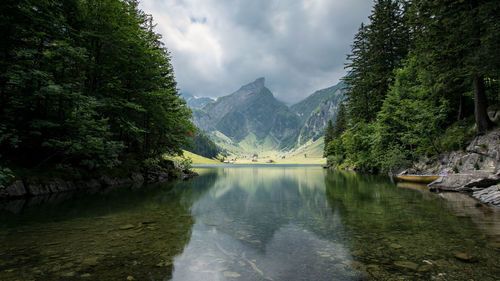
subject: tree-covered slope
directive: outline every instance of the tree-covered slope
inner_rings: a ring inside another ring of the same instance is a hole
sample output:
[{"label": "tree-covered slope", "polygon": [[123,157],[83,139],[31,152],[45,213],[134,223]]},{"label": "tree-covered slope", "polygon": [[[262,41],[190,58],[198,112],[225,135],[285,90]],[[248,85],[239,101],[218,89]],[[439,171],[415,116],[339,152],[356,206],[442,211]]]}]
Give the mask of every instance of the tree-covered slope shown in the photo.
[{"label": "tree-covered slope", "polygon": [[161,35],[155,32],[152,17],[139,10],[137,1],[103,0],[70,0],[66,1],[30,0],[11,1],[7,0],[0,3],[0,28],[2,36],[0,50],[0,165],[13,166],[30,169],[41,168],[96,172],[115,167],[130,158],[138,168],[150,159],[158,158],[165,153],[182,153],[181,146],[188,141],[189,132],[195,129],[189,120],[190,113],[183,100],[179,98],[169,53],[160,40]]}]

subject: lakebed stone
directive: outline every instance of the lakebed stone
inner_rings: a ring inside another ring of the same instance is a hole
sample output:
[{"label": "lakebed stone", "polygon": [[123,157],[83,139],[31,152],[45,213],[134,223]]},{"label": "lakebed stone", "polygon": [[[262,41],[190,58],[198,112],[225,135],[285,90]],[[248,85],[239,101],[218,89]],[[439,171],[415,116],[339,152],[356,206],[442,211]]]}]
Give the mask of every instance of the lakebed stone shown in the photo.
[{"label": "lakebed stone", "polygon": [[397,261],[393,263],[395,264],[394,265],[401,268],[408,269],[415,271],[419,268],[418,264],[408,261]]},{"label": "lakebed stone", "polygon": [[135,228],[136,227],[132,224],[125,224],[127,225],[123,225],[118,228],[121,230],[127,230]]},{"label": "lakebed stone", "polygon": [[461,261],[468,262],[474,262],[477,260],[474,257],[466,253],[455,253],[455,258]]}]

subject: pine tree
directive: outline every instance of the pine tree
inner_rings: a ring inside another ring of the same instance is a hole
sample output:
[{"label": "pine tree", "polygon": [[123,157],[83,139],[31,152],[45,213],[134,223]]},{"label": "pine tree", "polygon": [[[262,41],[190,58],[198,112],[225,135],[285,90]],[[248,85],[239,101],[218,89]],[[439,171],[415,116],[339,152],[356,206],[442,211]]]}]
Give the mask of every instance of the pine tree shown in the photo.
[{"label": "pine tree", "polygon": [[332,120],[328,120],[328,121],[327,125],[325,129],[324,144],[324,151],[323,155],[325,158],[326,154],[326,150],[328,146],[328,145],[333,139],[333,128]]},{"label": "pine tree", "polygon": [[345,64],[350,73],[345,79],[347,86],[346,98],[350,116],[353,123],[362,122],[367,122],[375,120],[377,113],[380,109],[394,76],[393,70],[402,65],[402,59],[406,57],[409,47],[409,32],[404,11],[404,6],[399,1],[389,0],[377,0],[370,16],[370,24],[361,26],[354,39],[351,54],[347,56],[349,63]]},{"label": "pine tree", "polygon": [[155,32],[151,17],[138,9],[138,0],[72,0],[62,1],[40,0],[7,0],[0,3],[0,28],[3,37],[0,43],[0,154],[20,166],[38,167],[46,165],[70,166],[94,170],[101,167],[110,168],[118,165],[125,155],[138,161],[160,157],[165,153],[182,154],[182,145],[187,143],[194,126],[189,120],[191,114],[183,99],[179,99],[169,53],[160,40],[161,36]]},{"label": "pine tree", "polygon": [[485,78],[496,80],[499,76],[500,63],[497,55],[499,51],[498,40],[500,16],[500,9],[497,1],[476,1],[472,0],[462,1],[433,1],[429,0],[415,3],[412,8],[412,23],[415,34],[415,51],[421,71],[427,74],[428,79],[426,83],[434,88],[434,93],[447,99],[452,106],[450,116],[456,115],[462,117],[467,110],[463,101],[470,91],[474,93],[474,110],[478,134],[483,133],[492,126],[486,111],[488,104],[485,83]]},{"label": "pine tree", "polygon": [[336,118],[335,124],[332,130],[332,140],[341,136],[341,135],[347,128],[347,119],[345,107],[344,103],[339,104],[338,112]]}]

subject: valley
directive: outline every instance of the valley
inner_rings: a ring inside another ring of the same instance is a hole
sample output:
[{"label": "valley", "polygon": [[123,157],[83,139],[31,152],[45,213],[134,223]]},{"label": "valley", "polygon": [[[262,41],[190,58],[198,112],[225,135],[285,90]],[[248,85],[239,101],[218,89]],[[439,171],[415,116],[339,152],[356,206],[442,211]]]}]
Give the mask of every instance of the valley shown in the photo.
[{"label": "valley", "polygon": [[[204,97],[195,97],[191,95],[182,95],[193,112],[193,123],[202,131],[220,148],[221,155],[218,159],[240,164],[251,163],[285,163],[324,164],[323,151],[324,142],[322,137],[326,126],[329,120],[334,120],[340,103],[343,99],[344,86],[342,82],[330,87],[316,91],[301,101],[289,107],[275,98],[272,92],[266,87],[264,78],[259,78],[254,81],[243,86],[235,92],[214,100]],[[209,164],[207,160],[200,161],[200,157],[194,157],[193,164]],[[200,102],[205,105],[199,106]]]}]

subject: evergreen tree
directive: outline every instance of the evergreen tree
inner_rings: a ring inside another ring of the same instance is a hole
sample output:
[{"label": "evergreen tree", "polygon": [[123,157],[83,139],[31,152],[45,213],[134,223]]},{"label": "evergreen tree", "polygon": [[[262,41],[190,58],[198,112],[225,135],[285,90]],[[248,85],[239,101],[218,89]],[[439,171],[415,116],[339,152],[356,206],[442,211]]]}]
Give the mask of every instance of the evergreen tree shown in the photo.
[{"label": "evergreen tree", "polygon": [[209,158],[213,158],[217,157],[221,150],[203,131],[199,130],[195,134],[193,138],[192,144],[185,147],[185,149],[196,154]]},{"label": "evergreen tree", "polygon": [[497,1],[476,1],[472,0],[460,1],[434,1],[428,0],[415,3],[412,10],[412,24],[415,31],[415,50],[421,72],[427,73],[427,84],[433,87],[436,94],[447,99],[452,107],[450,112],[450,116],[456,115],[460,118],[465,115],[464,99],[473,91],[474,111],[478,134],[483,133],[492,126],[486,111],[488,106],[487,95],[487,89],[485,85],[485,79],[498,80],[500,65],[498,56],[499,48],[499,35],[500,9]]},{"label": "evergreen tree", "polygon": [[159,157],[165,153],[176,154],[182,153],[181,147],[189,141],[189,133],[195,129],[189,120],[190,112],[178,95],[169,53],[160,41],[161,36],[154,32],[152,18],[138,9],[138,2],[134,0],[73,0],[61,1],[39,0],[7,0],[0,3],[0,26],[3,36],[0,46],[0,151],[2,157],[22,167],[61,166],[71,166],[93,170],[102,167],[110,168],[116,166],[126,157],[140,161]]},{"label": "evergreen tree", "polygon": [[347,129],[347,119],[345,105],[346,104],[342,103],[339,106],[336,118],[335,124],[332,131],[332,139],[334,139],[340,137],[343,132]]},{"label": "evergreen tree", "polygon": [[326,150],[328,146],[329,142],[331,142],[333,139],[333,132],[334,128],[332,122],[332,120],[328,120],[328,121],[327,125],[325,129],[324,142],[324,158],[326,155]]},{"label": "evergreen tree", "polygon": [[405,6],[398,1],[390,0],[377,0],[370,16],[370,24],[361,26],[354,39],[351,54],[347,56],[348,62],[345,67],[351,72],[345,79],[347,86],[346,98],[350,116],[353,123],[374,121],[393,79],[393,70],[401,65],[401,60],[406,57],[409,47],[409,32],[404,11]]}]

